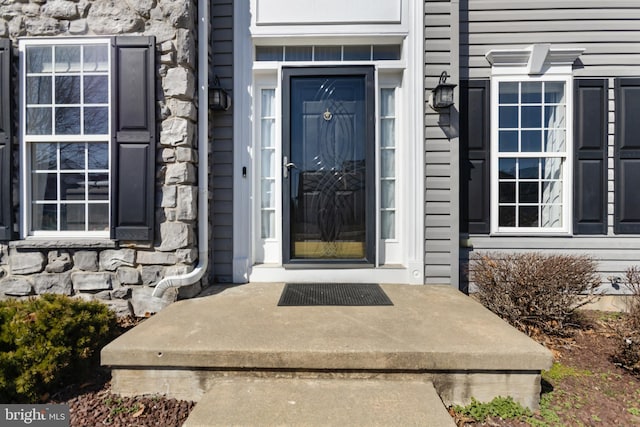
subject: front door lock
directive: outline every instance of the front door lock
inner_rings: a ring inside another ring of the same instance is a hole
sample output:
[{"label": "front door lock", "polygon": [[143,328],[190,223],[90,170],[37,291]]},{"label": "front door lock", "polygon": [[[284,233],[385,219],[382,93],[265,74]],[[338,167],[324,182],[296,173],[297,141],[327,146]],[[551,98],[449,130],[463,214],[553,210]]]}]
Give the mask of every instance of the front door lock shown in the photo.
[{"label": "front door lock", "polygon": [[288,160],[287,156],[284,156],[283,159],[283,177],[288,179],[289,171],[292,168],[297,168],[297,167],[294,163],[290,162],[288,162]]}]

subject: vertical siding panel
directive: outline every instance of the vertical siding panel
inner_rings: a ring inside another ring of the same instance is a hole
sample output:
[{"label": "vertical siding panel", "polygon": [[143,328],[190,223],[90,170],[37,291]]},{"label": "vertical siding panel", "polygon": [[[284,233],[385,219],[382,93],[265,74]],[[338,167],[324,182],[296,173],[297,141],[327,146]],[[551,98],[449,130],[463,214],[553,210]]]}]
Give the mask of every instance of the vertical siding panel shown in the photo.
[{"label": "vertical siding panel", "polygon": [[132,240],[153,241],[154,223],[154,192],[156,130],[154,118],[155,90],[155,39],[151,37],[128,37],[116,37],[113,47],[114,103],[115,120],[113,120],[112,149],[118,160],[114,165],[112,173],[115,209],[112,213],[112,237],[121,240]]},{"label": "vertical siding panel", "polygon": [[12,160],[11,149],[12,139],[11,124],[12,120],[11,111],[11,45],[9,39],[0,39],[0,240],[11,240],[13,232],[13,226],[12,211],[13,207],[11,182],[12,172]]},{"label": "vertical siding panel", "polygon": [[574,193],[574,216],[573,229],[574,234],[606,234],[607,230],[606,214],[607,206],[607,144],[608,90],[606,79],[575,79],[574,84],[574,133],[573,137],[574,161],[573,189]]},{"label": "vertical siding panel", "polygon": [[[212,244],[211,253],[214,276],[213,280],[217,282],[232,282],[233,218],[233,128],[232,110],[211,112],[212,136],[209,149],[211,158],[210,165],[211,192],[212,202],[210,211]],[[233,0],[212,0],[211,5],[211,13],[212,69],[210,73],[210,78],[217,75],[223,88],[229,92],[233,98]]]},{"label": "vertical siding panel", "polygon": [[490,166],[491,162],[490,147],[490,83],[487,79],[470,81],[466,80],[461,81],[460,148],[460,182],[461,194],[460,201],[461,223],[460,227],[463,233],[477,233],[488,234],[490,230]]},{"label": "vertical siding panel", "polygon": [[637,184],[640,179],[640,127],[638,120],[640,113],[640,78],[631,78],[627,79],[617,79],[615,89],[617,99],[615,103],[617,116],[615,138],[616,142],[615,149],[615,178],[616,182],[615,193],[615,216],[614,231],[618,234],[640,234],[640,207],[637,201]]},{"label": "vertical siding panel", "polygon": [[[432,89],[437,85],[442,71],[447,71],[451,76],[449,82],[458,83],[457,55],[458,45],[456,39],[457,29],[451,27],[457,20],[457,13],[452,8],[451,2],[426,0],[425,5],[425,190],[425,283],[450,284],[457,285],[457,245],[458,223],[457,208],[450,200],[457,200],[457,188],[458,184],[457,173],[457,152],[453,152],[451,140],[451,130],[457,126],[457,115],[446,112],[436,112],[429,107],[428,100]],[[458,102],[450,111],[455,112]]]}]

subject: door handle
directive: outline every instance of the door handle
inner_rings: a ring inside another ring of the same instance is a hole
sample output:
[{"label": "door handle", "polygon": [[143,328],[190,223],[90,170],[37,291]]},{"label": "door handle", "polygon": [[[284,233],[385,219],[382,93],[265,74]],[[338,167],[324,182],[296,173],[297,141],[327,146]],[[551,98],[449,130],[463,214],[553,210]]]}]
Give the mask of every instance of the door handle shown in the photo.
[{"label": "door handle", "polygon": [[290,162],[288,162],[288,160],[287,156],[284,156],[283,159],[283,177],[288,179],[289,171],[292,168],[297,168],[297,167],[294,163]]}]

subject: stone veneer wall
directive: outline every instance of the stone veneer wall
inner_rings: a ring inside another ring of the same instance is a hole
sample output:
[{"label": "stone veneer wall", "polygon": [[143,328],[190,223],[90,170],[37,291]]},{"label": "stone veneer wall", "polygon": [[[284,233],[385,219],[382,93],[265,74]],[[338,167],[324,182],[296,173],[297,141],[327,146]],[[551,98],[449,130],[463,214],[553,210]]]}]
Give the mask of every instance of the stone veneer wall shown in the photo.
[{"label": "stone veneer wall", "polygon": [[[102,300],[109,305],[120,315],[134,314],[140,316],[157,311],[179,297],[191,297],[201,290],[201,283],[179,291],[168,290],[162,300],[150,297],[154,287],[162,277],[190,272],[197,260],[196,223],[197,217],[196,84],[196,6],[192,0],[139,0],[133,1],[111,0],[6,0],[0,2],[0,37],[11,39],[17,47],[17,37],[153,35],[156,39],[158,145],[156,167],[156,242],[144,245],[124,242],[20,241],[0,243],[0,298],[21,297],[46,293],[55,293]],[[18,165],[14,163],[14,192],[15,218],[18,218]],[[16,124],[13,143],[14,157],[18,162],[18,128]],[[18,97],[17,74],[14,81],[14,94]],[[14,50],[14,64],[17,64],[17,50]]]}]

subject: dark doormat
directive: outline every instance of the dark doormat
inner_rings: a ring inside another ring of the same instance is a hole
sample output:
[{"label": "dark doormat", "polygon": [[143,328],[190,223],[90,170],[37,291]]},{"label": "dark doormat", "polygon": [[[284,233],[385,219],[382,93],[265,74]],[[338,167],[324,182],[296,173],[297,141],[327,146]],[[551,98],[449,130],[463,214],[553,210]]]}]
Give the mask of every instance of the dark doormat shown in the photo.
[{"label": "dark doormat", "polygon": [[287,283],[284,288],[278,306],[386,306],[393,305],[392,302],[378,284],[329,283]]}]

